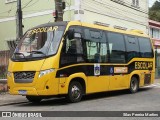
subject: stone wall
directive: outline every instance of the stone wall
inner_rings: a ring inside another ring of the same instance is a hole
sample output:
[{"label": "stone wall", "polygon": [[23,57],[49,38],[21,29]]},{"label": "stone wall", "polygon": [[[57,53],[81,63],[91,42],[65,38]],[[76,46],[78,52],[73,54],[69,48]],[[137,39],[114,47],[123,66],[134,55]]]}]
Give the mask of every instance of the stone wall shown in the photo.
[{"label": "stone wall", "polygon": [[0,80],[0,92],[7,92],[8,90],[7,81],[5,80]]}]

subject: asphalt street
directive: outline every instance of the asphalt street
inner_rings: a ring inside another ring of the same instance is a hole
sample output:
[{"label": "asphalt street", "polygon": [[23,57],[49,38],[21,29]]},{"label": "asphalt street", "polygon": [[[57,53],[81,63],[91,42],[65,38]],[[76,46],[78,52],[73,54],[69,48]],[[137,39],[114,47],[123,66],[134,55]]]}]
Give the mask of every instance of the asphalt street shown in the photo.
[{"label": "asphalt street", "polygon": [[128,90],[118,91],[109,92],[94,94],[83,97],[82,101],[78,103],[67,103],[65,99],[66,98],[55,98],[43,100],[42,102],[38,104],[34,104],[30,102],[28,102],[24,96],[17,96],[10,95],[7,93],[1,93],[0,96],[0,111],[51,111],[154,111],[160,111],[160,80],[156,80],[155,84],[142,88],[138,92],[134,94],[129,94]]}]

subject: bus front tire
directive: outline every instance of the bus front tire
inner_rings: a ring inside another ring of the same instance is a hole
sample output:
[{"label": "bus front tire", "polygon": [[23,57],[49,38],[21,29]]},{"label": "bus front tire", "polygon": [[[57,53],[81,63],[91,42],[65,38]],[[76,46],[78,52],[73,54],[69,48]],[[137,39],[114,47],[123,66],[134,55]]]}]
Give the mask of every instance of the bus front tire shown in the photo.
[{"label": "bus front tire", "polygon": [[130,90],[129,88],[131,94],[132,93],[136,93],[138,91],[139,87],[139,83],[137,78],[136,77],[132,77],[130,83]]},{"label": "bus front tire", "polygon": [[68,91],[68,95],[66,97],[68,101],[69,102],[73,103],[81,101],[83,91],[82,86],[79,82],[75,81],[74,81],[70,83]]},{"label": "bus front tire", "polygon": [[26,96],[26,97],[29,102],[36,103],[40,103],[42,99],[36,96]]}]

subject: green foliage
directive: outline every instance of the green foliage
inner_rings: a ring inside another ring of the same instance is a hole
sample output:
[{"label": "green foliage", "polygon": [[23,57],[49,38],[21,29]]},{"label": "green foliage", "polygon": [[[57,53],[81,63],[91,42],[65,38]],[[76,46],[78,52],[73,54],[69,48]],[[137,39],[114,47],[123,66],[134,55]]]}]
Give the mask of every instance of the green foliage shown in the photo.
[{"label": "green foliage", "polygon": [[159,1],[155,1],[155,2],[151,8],[149,9],[154,10],[160,10],[160,2]]},{"label": "green foliage", "polygon": [[160,1],[156,1],[153,6],[149,9],[149,19],[160,22]]}]

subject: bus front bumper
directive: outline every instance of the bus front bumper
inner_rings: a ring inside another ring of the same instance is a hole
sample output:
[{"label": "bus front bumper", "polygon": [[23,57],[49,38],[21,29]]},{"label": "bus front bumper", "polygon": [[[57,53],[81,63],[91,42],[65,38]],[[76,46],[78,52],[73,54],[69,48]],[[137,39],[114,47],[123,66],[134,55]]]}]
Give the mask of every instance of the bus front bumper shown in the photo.
[{"label": "bus front bumper", "polygon": [[9,89],[9,93],[13,95],[33,95],[38,96],[38,93],[36,89],[32,87],[14,87],[16,88]]},{"label": "bus front bumper", "polygon": [[[9,89],[9,93],[12,95],[21,95],[25,96],[29,95],[34,96],[46,96],[53,95],[53,93],[51,94],[47,91],[49,90],[37,90],[33,87],[14,87],[16,88]],[[55,93],[54,95],[56,95]]]}]

